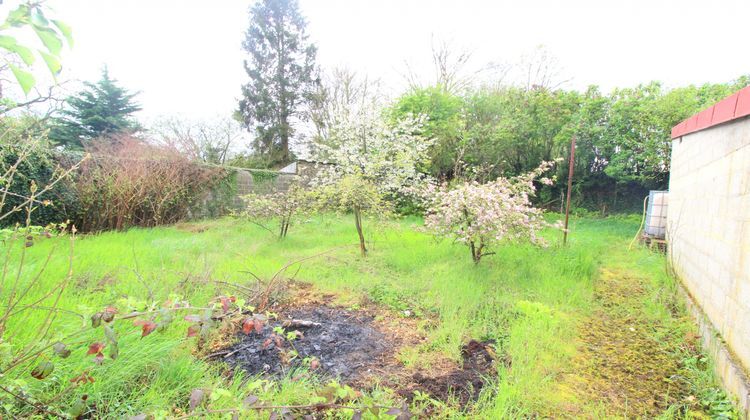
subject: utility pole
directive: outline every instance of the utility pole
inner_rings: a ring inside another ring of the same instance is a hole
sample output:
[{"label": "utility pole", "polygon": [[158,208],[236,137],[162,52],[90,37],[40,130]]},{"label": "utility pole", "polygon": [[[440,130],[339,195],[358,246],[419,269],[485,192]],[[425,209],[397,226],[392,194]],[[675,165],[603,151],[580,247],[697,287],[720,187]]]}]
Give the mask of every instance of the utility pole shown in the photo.
[{"label": "utility pole", "polygon": [[565,214],[564,231],[563,244],[565,245],[567,241],[569,216],[571,199],[572,183],[573,176],[574,172],[574,159],[576,143],[576,138],[575,133],[572,137],[569,161],[569,170],[567,186],[567,193]]}]

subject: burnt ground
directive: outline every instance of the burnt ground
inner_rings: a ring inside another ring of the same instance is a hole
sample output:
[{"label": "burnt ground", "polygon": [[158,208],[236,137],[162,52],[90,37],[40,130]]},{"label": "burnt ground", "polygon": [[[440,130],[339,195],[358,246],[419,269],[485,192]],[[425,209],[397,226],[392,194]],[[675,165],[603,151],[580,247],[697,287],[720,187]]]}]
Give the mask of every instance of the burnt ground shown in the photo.
[{"label": "burnt ground", "polygon": [[[252,374],[260,374],[276,377],[282,377],[295,368],[304,365],[313,366],[320,374],[345,380],[353,380],[365,373],[389,348],[385,335],[372,326],[372,316],[326,306],[299,308],[292,310],[279,319],[266,324],[260,334],[254,331],[247,335],[239,333],[239,342],[232,346],[224,360],[231,365],[239,367]],[[279,339],[279,334],[273,330],[280,326],[287,333],[301,332],[293,340]],[[292,351],[296,351],[298,355],[293,357]]]},{"label": "burnt ground", "polygon": [[[400,347],[418,345],[424,338],[415,334],[416,329],[408,319],[394,319],[389,323],[377,322],[371,310],[354,311],[334,307],[321,303],[289,308],[280,313],[278,319],[267,322],[260,334],[254,331],[249,334],[237,333],[237,342],[224,350],[220,358],[234,368],[243,369],[249,373],[277,379],[285,376],[298,367],[307,367],[323,378],[335,378],[356,388],[365,389],[376,383],[390,387],[407,400],[412,400],[417,391],[428,394],[434,399],[454,402],[463,407],[476,399],[487,380],[495,376],[492,343],[472,340],[462,348],[462,363],[444,362],[427,370],[406,369],[396,358]],[[296,335],[292,341],[281,338],[277,327],[282,327],[285,335]],[[291,358],[293,350],[299,354]]]},{"label": "burnt ground", "polygon": [[485,383],[494,372],[494,361],[492,347],[492,343],[473,340],[462,347],[462,354],[463,362],[461,366],[447,373],[436,376],[426,376],[421,372],[415,372],[412,376],[413,384],[406,388],[399,390],[399,394],[410,400],[414,397],[415,391],[426,393],[440,400],[446,400],[454,398],[462,408],[477,398]]}]

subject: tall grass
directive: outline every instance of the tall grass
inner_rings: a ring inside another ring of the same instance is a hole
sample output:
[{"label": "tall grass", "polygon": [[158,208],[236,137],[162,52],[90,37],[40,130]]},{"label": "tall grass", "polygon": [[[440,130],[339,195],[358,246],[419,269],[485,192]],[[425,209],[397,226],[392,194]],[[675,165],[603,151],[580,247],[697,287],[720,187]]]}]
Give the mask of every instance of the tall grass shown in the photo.
[{"label": "tall grass", "polygon": [[[638,220],[628,218],[574,219],[568,247],[560,246],[557,232],[546,232],[553,244],[545,249],[524,245],[506,245],[476,266],[464,246],[436,240],[420,231],[421,219],[410,218],[375,228],[368,258],[360,258],[356,246],[357,237],[349,218],[315,217],[281,241],[255,225],[232,219],[88,235],[77,240],[74,261],[74,285],[66,291],[62,304],[55,326],[60,335],[79,329],[87,321],[71,313],[90,315],[111,304],[123,312],[142,309],[154,301],[185,299],[198,307],[218,295],[231,293],[209,280],[243,283],[252,280],[246,271],[269,276],[285,263],[349,243],[353,245],[305,262],[296,278],[310,283],[323,292],[336,294],[338,303],[350,305],[364,296],[394,309],[394,316],[406,308],[424,317],[434,317],[440,321],[424,331],[428,338],[423,344],[403,350],[399,357],[406,365],[428,369],[435,355],[460,360],[460,347],[469,339],[494,340],[497,348],[511,363],[499,367],[497,376],[470,413],[487,418],[515,417],[545,413],[561,401],[552,385],[576,351],[577,326],[591,313],[593,285],[601,265],[616,264],[652,279],[652,302],[645,308],[655,317],[671,317],[662,299],[672,299],[661,256],[641,249],[626,252],[627,241],[637,227]],[[201,387],[231,389],[240,396],[251,391],[277,403],[303,402],[313,393],[314,381],[271,383],[224,379],[221,367],[195,358],[191,353],[195,343],[185,338],[186,323],[178,321],[169,330],[140,339],[137,327],[119,326],[121,357],[95,366],[85,352],[87,343],[101,338],[85,335],[71,357],[60,362],[51,378],[42,382],[29,378],[27,369],[16,376],[37,388],[63,389],[70,378],[87,370],[97,379],[93,384],[84,384],[70,396],[70,404],[82,393],[88,393],[102,416],[113,418],[142,413],[168,414],[187,407],[190,390]],[[18,344],[31,337],[40,315],[30,311],[8,326]],[[30,277],[57,240],[47,240],[30,247],[25,276]],[[68,271],[65,255],[57,255],[49,262],[41,283],[51,286]],[[390,391],[373,391],[382,400],[395,399]],[[234,396],[225,397],[227,407],[238,401]]]}]

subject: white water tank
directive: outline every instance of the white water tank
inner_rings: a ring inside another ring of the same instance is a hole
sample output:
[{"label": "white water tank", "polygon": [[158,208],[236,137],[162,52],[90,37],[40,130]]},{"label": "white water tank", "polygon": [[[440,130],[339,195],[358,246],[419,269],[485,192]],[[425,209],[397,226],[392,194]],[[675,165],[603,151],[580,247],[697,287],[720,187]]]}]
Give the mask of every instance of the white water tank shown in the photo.
[{"label": "white water tank", "polygon": [[668,191],[650,191],[644,228],[645,235],[660,239],[664,239],[666,233],[667,223]]}]

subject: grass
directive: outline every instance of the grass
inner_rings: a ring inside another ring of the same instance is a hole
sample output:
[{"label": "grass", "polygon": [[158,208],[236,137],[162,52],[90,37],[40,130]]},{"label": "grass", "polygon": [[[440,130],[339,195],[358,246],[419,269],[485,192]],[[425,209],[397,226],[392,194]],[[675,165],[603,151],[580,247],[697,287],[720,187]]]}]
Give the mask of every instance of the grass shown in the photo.
[{"label": "grass", "polygon": [[[574,415],[587,417],[628,415],[626,407],[610,406],[593,385],[584,395],[567,385],[583,344],[581,330],[603,305],[595,291],[603,268],[638,280],[642,293],[618,303],[617,310],[632,313],[652,327],[647,330],[648,337],[663,344],[688,384],[661,414],[666,417],[685,417],[687,412],[709,412],[711,404],[726,408],[726,397],[717,390],[707,362],[696,352],[687,350],[692,326],[676,297],[674,280],[666,274],[664,256],[644,249],[627,250],[627,245],[638,226],[638,218],[574,219],[568,247],[560,246],[557,233],[548,232],[553,246],[543,249],[521,244],[503,246],[475,267],[467,248],[445,241],[439,242],[419,230],[421,219],[409,218],[373,228],[373,222],[364,226],[372,241],[369,258],[359,258],[353,221],[325,216],[293,228],[283,242],[250,223],[231,219],[181,224],[176,226],[89,235],[76,240],[73,264],[74,280],[63,296],[61,312],[54,325],[58,336],[82,329],[89,321],[71,313],[90,315],[111,304],[124,313],[145,308],[154,302],[185,300],[196,306],[204,306],[215,297],[232,293],[209,280],[246,283],[252,280],[247,271],[268,277],[286,262],[352,244],[303,263],[296,279],[313,284],[316,291],[333,294],[338,304],[356,308],[364,296],[399,317],[407,310],[428,321],[420,324],[426,339],[422,344],[402,349],[397,357],[407,368],[429,370],[439,358],[461,361],[460,347],[470,339],[495,339],[497,350],[512,362],[507,366],[499,365],[497,376],[475,404],[465,412],[446,406],[439,411],[446,417],[516,418],[526,416]],[[70,406],[85,392],[101,418],[118,418],[145,413],[161,417],[186,413],[192,389],[213,389],[209,402],[211,409],[235,408],[248,393],[274,404],[303,404],[311,402],[321,385],[314,379],[267,381],[236,374],[227,378],[224,368],[195,357],[195,339],[185,339],[186,322],[178,319],[169,329],[140,338],[139,329],[125,321],[115,327],[120,338],[120,358],[97,365],[85,353],[89,342],[103,340],[101,329],[86,332],[68,359],[53,358],[56,368],[50,377],[39,382],[27,374],[34,366],[27,366],[6,379],[16,386],[51,395],[69,386],[69,379],[87,370],[96,380],[64,395],[61,406]],[[33,292],[38,296],[65,276],[68,268],[64,239],[43,240],[28,249],[22,282],[42,267],[44,260],[53,247],[57,248],[42,277],[42,286]],[[45,312],[29,310],[11,319],[7,328],[15,347],[31,339]],[[390,388],[375,388],[360,398],[362,402],[395,404],[398,399]],[[15,411],[13,398],[1,393],[2,410]],[[576,383],[597,381],[596,374],[577,376]]]}]

